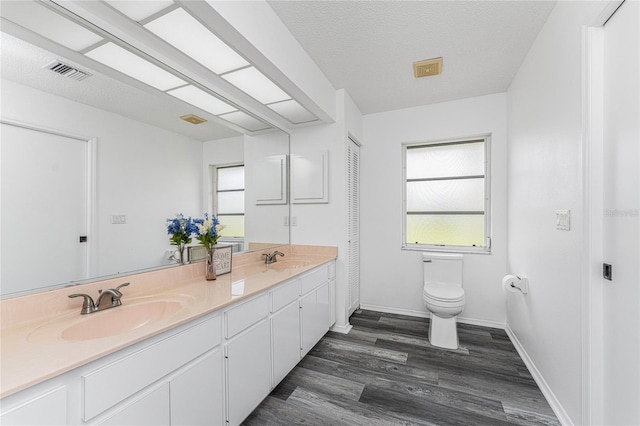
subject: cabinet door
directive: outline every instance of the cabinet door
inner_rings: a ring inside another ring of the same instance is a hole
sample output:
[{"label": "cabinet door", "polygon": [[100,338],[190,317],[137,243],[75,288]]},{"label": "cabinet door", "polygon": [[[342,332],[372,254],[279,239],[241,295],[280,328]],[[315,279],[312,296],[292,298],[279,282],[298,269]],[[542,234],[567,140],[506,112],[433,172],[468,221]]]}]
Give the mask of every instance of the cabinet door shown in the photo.
[{"label": "cabinet door", "polygon": [[5,425],[19,426],[24,425],[63,425],[67,424],[67,408],[66,387],[60,387],[44,394],[26,400],[21,404],[14,408],[4,411],[3,405],[3,412],[0,416],[0,424]]},{"label": "cabinet door", "polygon": [[270,328],[267,319],[263,321],[229,341],[227,348],[228,418],[230,425],[239,425],[268,394],[271,388]]},{"label": "cabinet door", "polygon": [[291,370],[300,360],[301,341],[300,320],[300,309],[298,300],[274,314],[272,318],[272,336],[273,358],[273,386],[275,387]]},{"label": "cabinet door", "polygon": [[220,349],[216,349],[170,382],[171,400],[171,426],[182,425],[218,425],[224,423],[223,389],[223,372],[222,353]]},{"label": "cabinet door", "polygon": [[151,426],[170,425],[169,394],[169,382],[136,400],[123,409],[99,424],[102,426]]},{"label": "cabinet door", "polygon": [[322,337],[327,332],[329,327],[330,317],[329,290],[329,284],[325,283],[315,290],[301,298],[302,336],[302,356],[306,355],[309,351]]}]

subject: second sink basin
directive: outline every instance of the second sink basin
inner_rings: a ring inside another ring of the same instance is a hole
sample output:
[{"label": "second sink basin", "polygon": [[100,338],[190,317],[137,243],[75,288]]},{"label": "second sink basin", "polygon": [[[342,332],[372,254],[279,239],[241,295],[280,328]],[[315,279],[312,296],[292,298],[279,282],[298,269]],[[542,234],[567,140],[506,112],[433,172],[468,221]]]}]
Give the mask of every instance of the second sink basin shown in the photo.
[{"label": "second sink basin", "polygon": [[306,260],[297,260],[293,259],[289,260],[278,261],[269,265],[269,269],[280,270],[285,270],[299,268],[304,267],[310,264],[310,262]]}]

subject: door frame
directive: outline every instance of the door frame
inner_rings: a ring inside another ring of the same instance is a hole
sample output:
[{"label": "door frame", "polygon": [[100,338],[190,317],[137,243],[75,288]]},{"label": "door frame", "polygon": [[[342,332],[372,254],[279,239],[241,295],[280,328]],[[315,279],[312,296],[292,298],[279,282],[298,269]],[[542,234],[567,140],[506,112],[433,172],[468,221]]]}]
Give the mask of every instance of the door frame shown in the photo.
[{"label": "door frame", "polygon": [[87,204],[86,209],[86,232],[89,237],[87,247],[85,268],[86,274],[85,279],[95,276],[98,269],[97,259],[98,245],[96,211],[97,213],[97,181],[96,177],[97,163],[97,137],[89,137],[63,130],[56,129],[9,118],[1,117],[0,123],[26,129],[82,141],[87,143],[87,156],[86,160],[87,168],[87,177],[88,181],[85,187]]},{"label": "door frame", "polygon": [[583,51],[582,82],[583,127],[582,172],[584,225],[583,229],[582,266],[582,280],[584,284],[582,294],[582,424],[602,424],[604,419],[603,393],[604,379],[604,371],[603,296],[602,268],[603,254],[603,228],[604,214],[603,191],[604,171],[602,161],[604,149],[603,125],[604,119],[604,25],[620,6],[624,0],[610,0],[590,25],[582,28]]}]

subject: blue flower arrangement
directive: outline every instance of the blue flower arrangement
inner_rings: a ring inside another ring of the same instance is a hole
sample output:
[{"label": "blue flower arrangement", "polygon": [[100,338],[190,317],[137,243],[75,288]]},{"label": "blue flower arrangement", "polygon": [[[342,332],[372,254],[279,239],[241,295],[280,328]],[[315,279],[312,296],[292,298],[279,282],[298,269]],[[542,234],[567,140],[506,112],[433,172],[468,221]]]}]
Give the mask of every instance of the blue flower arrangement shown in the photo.
[{"label": "blue flower arrangement", "polygon": [[218,219],[214,214],[210,217],[206,212],[203,219],[193,219],[193,223],[195,228],[194,234],[196,239],[206,248],[211,248],[215,246],[220,236],[220,232],[226,227],[220,224]]},{"label": "blue flower arrangement", "polygon": [[170,236],[170,243],[183,249],[184,245],[191,243],[192,240],[191,235],[197,231],[193,219],[184,217],[182,213],[178,213],[175,218],[167,219],[167,232]]}]

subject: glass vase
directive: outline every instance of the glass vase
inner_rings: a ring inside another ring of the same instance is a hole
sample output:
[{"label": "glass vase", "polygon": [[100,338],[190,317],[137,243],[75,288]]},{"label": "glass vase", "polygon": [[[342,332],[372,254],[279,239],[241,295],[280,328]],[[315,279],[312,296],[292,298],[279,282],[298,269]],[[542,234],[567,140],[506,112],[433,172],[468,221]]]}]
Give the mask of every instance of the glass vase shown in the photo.
[{"label": "glass vase", "polygon": [[207,248],[206,247],[205,268],[205,276],[206,280],[216,280],[216,276],[215,263],[214,258],[215,260],[215,246]]}]

